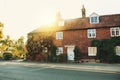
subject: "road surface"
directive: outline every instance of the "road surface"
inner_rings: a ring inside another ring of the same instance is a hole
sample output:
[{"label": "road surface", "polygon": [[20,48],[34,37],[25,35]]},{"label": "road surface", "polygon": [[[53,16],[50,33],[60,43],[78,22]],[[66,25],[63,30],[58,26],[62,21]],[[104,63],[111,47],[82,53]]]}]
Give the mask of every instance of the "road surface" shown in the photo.
[{"label": "road surface", "polygon": [[0,80],[120,80],[120,74],[118,73],[107,73],[97,72],[85,71],[81,70],[83,71],[77,70],[79,71],[75,70],[71,70],[59,69],[54,68],[54,66],[45,67],[41,66],[35,66],[31,65],[33,64],[29,65],[26,63],[22,64],[24,65],[14,64],[12,63],[11,65],[9,61],[9,64],[5,63],[0,64]]}]

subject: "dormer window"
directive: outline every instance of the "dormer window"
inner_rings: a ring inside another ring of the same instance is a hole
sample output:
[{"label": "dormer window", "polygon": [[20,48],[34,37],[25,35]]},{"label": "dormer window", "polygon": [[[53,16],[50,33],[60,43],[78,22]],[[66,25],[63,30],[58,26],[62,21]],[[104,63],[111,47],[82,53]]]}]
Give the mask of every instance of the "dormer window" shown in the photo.
[{"label": "dormer window", "polygon": [[60,26],[60,27],[64,26],[64,20],[62,20],[58,22],[58,26]]},{"label": "dormer window", "polygon": [[91,17],[91,24],[98,23],[98,17],[96,15],[95,17]]},{"label": "dormer window", "polygon": [[95,24],[99,23],[99,16],[95,13],[94,13],[90,15],[90,24]]}]

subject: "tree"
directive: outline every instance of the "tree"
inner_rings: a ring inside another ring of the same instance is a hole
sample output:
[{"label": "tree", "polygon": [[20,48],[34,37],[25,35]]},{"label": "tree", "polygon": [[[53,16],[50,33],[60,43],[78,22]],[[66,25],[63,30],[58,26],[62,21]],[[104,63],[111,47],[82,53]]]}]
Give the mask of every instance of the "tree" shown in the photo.
[{"label": "tree", "polygon": [[0,38],[3,38],[3,31],[2,30],[4,26],[3,23],[0,22]]},{"label": "tree", "polygon": [[[1,38],[3,38],[3,34],[2,30],[4,26],[0,21],[0,49],[0,50],[2,53],[7,52],[8,52],[8,51],[12,53],[13,57],[17,57],[16,56],[20,58],[22,55],[25,55],[24,40],[24,37],[21,37],[16,41],[11,40],[10,36],[8,34],[5,39],[2,39]],[[1,55],[0,54],[0,56],[1,56]]]},{"label": "tree", "polygon": [[36,55],[44,53],[44,55],[48,55],[48,59],[52,58],[50,57],[54,55],[55,55],[55,50],[54,52],[55,48],[55,47],[52,41],[52,39],[51,35],[48,34],[48,36],[46,32],[46,34],[42,34],[38,36],[37,40],[36,41],[33,37],[29,38],[28,37],[26,48],[28,53],[27,54],[27,58],[33,60],[37,59],[36,58]]},{"label": "tree", "polygon": [[24,37],[20,37],[18,40],[14,41],[12,39],[12,43],[10,47],[12,48],[13,57],[16,58],[25,58],[26,51],[25,50],[24,41]]},{"label": "tree", "polygon": [[9,52],[13,55],[12,56],[14,59],[19,58],[24,58],[24,56],[26,52],[25,51],[24,43],[24,39],[25,38],[21,37],[17,40],[11,40],[10,36],[8,35],[5,39],[0,41],[1,44],[0,49],[1,51],[5,52]]},{"label": "tree", "polygon": [[26,46],[27,52],[28,52],[26,56],[28,56],[26,57],[32,60],[35,60],[35,55],[42,51],[42,46],[39,45],[42,45],[38,42],[37,44],[37,42],[32,39],[34,38],[29,38],[27,41],[27,45]]}]

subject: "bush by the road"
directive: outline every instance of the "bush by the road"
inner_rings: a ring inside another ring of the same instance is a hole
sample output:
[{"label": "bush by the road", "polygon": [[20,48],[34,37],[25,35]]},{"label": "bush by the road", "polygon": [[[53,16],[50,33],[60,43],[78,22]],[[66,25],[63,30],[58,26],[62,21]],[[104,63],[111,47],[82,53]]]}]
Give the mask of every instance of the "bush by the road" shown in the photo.
[{"label": "bush by the road", "polygon": [[3,53],[3,58],[4,60],[8,60],[12,59],[12,54],[8,52],[4,52],[6,53]]}]

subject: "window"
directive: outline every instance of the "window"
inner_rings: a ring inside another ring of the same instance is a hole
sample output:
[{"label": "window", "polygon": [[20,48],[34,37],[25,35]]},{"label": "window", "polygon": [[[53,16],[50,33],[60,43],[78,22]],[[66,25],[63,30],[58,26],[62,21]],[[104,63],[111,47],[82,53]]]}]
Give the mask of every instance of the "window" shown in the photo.
[{"label": "window", "polygon": [[95,24],[99,23],[99,15],[95,13],[92,13],[90,16],[90,24]]},{"label": "window", "polygon": [[115,27],[117,28],[112,28],[110,29],[111,33],[111,37],[120,36],[120,27]]},{"label": "window", "polygon": [[89,29],[88,32],[88,38],[96,38],[96,29]]},{"label": "window", "polygon": [[96,56],[97,52],[97,47],[88,47],[88,55],[91,56]]},{"label": "window", "polygon": [[91,24],[98,23],[98,17],[96,15],[95,17],[91,17]]},{"label": "window", "polygon": [[63,48],[62,47],[58,47],[56,52],[56,56],[57,55],[63,54]]},{"label": "window", "polygon": [[56,32],[56,39],[63,39],[63,32]]},{"label": "window", "polygon": [[62,27],[63,25],[64,27],[64,21],[62,20],[60,21],[59,21],[58,25]]},{"label": "window", "polygon": [[116,46],[116,55],[120,56],[120,46]]}]

